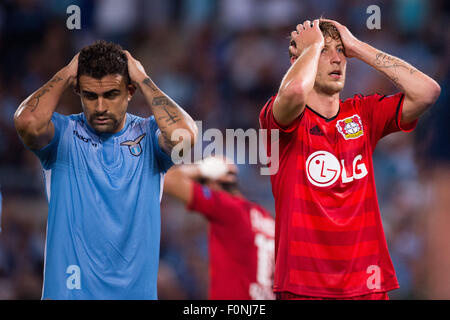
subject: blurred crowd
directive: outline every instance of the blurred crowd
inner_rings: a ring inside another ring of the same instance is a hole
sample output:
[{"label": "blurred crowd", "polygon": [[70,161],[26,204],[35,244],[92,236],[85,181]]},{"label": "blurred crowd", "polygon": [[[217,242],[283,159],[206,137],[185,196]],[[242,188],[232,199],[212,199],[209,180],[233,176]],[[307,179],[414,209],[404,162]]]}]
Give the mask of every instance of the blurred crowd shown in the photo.
[{"label": "blurred crowd", "polygon": [[[406,60],[438,81],[443,90],[438,102],[419,122],[413,134],[395,133],[380,142],[374,156],[375,171],[380,207],[389,248],[401,288],[390,295],[392,299],[450,298],[450,291],[435,287],[444,280],[450,289],[450,276],[431,277],[432,267],[442,265],[443,258],[450,267],[450,237],[444,232],[436,236],[434,226],[442,226],[441,219],[450,227],[449,219],[445,220],[450,208],[435,202],[434,196],[447,187],[450,154],[448,122],[450,118],[449,81],[450,38],[448,1],[406,0],[381,1],[371,0],[141,0],[3,0],[0,4],[0,184],[3,197],[3,207],[0,238],[0,299],[40,299],[41,292],[47,208],[41,168],[37,158],[21,144],[13,124],[13,115],[21,101],[47,81],[83,47],[100,38],[119,43],[141,62],[152,79],[196,120],[201,120],[203,129],[259,128],[258,115],[266,100],[276,92],[282,77],[289,66],[288,36],[297,23],[322,16],[336,20],[347,26],[356,37],[382,50]],[[206,222],[199,216],[191,214],[171,198],[164,196],[161,207],[162,219],[161,256],[158,287],[160,299],[205,299],[207,294],[208,251]],[[396,93],[395,87],[380,74],[361,62],[350,59],[347,68],[347,82],[341,97],[345,99],[357,93]],[[275,212],[269,177],[259,175],[259,165],[239,165],[240,188],[249,199],[260,203]],[[65,114],[81,112],[79,97],[72,92],[65,92],[56,111]],[[73,3],[81,8],[81,30],[69,30],[65,23],[70,14],[65,9]],[[368,6],[374,4],[381,8],[381,29],[369,30],[366,25]],[[150,116],[150,111],[140,93],[130,103],[129,112],[142,116]]]}]

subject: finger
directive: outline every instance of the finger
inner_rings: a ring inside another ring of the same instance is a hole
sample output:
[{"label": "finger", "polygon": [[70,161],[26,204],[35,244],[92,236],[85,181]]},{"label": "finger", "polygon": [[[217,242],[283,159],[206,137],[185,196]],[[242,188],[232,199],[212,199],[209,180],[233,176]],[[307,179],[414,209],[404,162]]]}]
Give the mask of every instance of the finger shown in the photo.
[{"label": "finger", "polygon": [[311,24],[310,20],[306,20],[303,24],[304,28],[307,29],[311,28]]},{"label": "finger", "polygon": [[296,31],[292,31],[291,34],[291,38],[294,39],[298,37],[299,35],[300,34]]},{"label": "finger", "polygon": [[319,19],[314,19],[316,20],[313,20],[312,26],[315,27],[319,27],[320,22]]},{"label": "finger", "polygon": [[298,49],[295,47],[291,45],[290,47],[289,45],[289,51],[292,55],[297,56],[298,56]]},{"label": "finger", "polygon": [[296,28],[298,34],[302,31],[304,30],[304,26],[302,24],[298,24]]},{"label": "finger", "polygon": [[125,50],[123,50],[123,51],[128,59],[131,58],[132,58],[132,57],[129,51]]}]

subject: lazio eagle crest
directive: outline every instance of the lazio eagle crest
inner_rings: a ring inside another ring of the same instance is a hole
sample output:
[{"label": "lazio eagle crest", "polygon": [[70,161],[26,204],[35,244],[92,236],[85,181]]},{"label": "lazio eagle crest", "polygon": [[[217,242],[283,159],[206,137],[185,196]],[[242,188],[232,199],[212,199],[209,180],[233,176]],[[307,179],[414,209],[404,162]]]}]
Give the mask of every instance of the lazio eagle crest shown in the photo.
[{"label": "lazio eagle crest", "polygon": [[128,146],[129,150],[132,155],[137,157],[138,156],[142,153],[142,148],[140,144],[141,140],[143,139],[146,134],[147,133],[143,133],[143,134],[139,136],[134,140],[128,140],[121,143],[120,146]]}]

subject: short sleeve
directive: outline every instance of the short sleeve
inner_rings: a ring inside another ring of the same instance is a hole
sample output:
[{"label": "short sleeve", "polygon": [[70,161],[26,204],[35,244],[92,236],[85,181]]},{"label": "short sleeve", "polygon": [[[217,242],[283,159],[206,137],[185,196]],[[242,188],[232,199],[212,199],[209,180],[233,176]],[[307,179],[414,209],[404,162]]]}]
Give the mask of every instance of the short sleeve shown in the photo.
[{"label": "short sleeve", "polygon": [[269,130],[273,129],[277,129],[284,133],[290,133],[294,131],[298,127],[303,114],[303,112],[290,124],[286,126],[283,126],[278,123],[274,117],[273,112],[273,105],[277,95],[274,95],[268,100],[262,109],[259,116],[260,124],[260,128]]},{"label": "short sleeve", "polygon": [[153,115],[149,119],[149,128],[150,132],[149,133],[151,137],[152,141],[153,149],[155,158],[161,171],[165,173],[169,170],[173,163],[170,156],[160,147],[158,139],[161,132]]},{"label": "short sleeve", "polygon": [[51,120],[54,126],[55,131],[52,139],[47,146],[44,147],[39,150],[30,149],[39,159],[44,169],[50,169],[56,160],[57,156],[58,147],[60,143],[61,138],[63,134],[62,133],[67,126],[69,121],[68,117],[55,112],[52,116]]},{"label": "short sleeve", "polygon": [[362,97],[359,108],[364,121],[367,124],[365,129],[370,132],[371,139],[374,144],[380,139],[388,134],[400,131],[409,132],[415,128],[417,124],[417,120],[403,126],[401,124],[401,119],[404,97],[404,93],[398,93],[396,94],[387,96],[378,94]]},{"label": "short sleeve", "polygon": [[228,221],[232,222],[236,221],[232,215],[239,212],[239,207],[233,196],[223,191],[215,191],[206,186],[196,182],[193,182],[193,197],[187,205],[187,209],[189,210],[198,212],[205,216],[210,221],[221,221],[222,223]]}]

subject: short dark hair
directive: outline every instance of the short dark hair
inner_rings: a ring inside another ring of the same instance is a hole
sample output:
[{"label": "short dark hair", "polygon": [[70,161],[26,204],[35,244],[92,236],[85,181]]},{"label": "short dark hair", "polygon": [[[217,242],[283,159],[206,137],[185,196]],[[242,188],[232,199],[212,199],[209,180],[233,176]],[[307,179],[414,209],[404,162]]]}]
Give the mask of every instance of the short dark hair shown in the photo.
[{"label": "short dark hair", "polygon": [[[340,34],[336,27],[330,22],[326,21],[319,21],[319,27],[324,37],[324,38],[329,37],[336,41],[341,40]],[[296,43],[295,42],[291,37],[289,45],[292,46],[296,47]],[[292,54],[289,49],[289,54],[290,58],[294,55]]]},{"label": "short dark hair", "polygon": [[128,63],[127,58],[120,45],[102,40],[98,40],[92,44],[83,48],[80,52],[78,59],[77,81],[81,75],[87,75],[96,79],[100,79],[111,74],[118,74],[124,76],[126,83],[129,84],[130,80],[128,72]]}]

